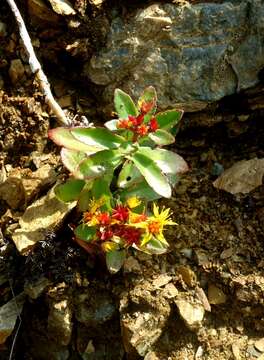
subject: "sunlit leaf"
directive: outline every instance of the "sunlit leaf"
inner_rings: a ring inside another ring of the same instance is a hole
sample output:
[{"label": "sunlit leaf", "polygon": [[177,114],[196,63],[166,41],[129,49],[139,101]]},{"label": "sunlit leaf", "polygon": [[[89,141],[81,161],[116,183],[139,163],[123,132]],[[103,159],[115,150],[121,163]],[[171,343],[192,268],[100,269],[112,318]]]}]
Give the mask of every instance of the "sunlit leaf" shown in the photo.
[{"label": "sunlit leaf", "polygon": [[110,251],[106,253],[106,264],[108,269],[110,273],[114,274],[118,272],[120,270],[123,265],[126,255],[124,250],[119,250],[115,251]]},{"label": "sunlit leaf", "polygon": [[169,111],[162,112],[155,115],[156,118],[160,129],[169,130],[178,125],[182,117],[183,113],[183,111],[181,110],[167,110]]},{"label": "sunlit leaf", "polygon": [[171,144],[175,142],[175,140],[174,136],[170,134],[170,133],[163,129],[159,129],[154,132],[153,132],[148,135],[150,139],[156,143],[158,145],[162,146]]},{"label": "sunlit leaf", "polygon": [[73,174],[76,178],[90,180],[95,179],[100,177],[106,172],[106,168],[103,166],[96,163],[89,157],[88,158],[82,161],[79,165],[76,170]]},{"label": "sunlit leaf", "polygon": [[119,147],[125,140],[124,138],[118,135],[114,134],[109,130],[105,128],[101,128],[97,127],[99,128],[73,128],[70,130],[72,135],[78,140],[90,146],[96,146],[101,148],[101,150],[106,149],[114,149]]},{"label": "sunlit leaf", "polygon": [[109,168],[114,168],[119,165],[122,158],[121,150],[117,149],[118,150],[104,150],[90,156],[90,158],[96,165],[96,163],[101,165],[105,167],[106,169]]},{"label": "sunlit leaf", "polygon": [[144,177],[147,182],[153,189],[156,192],[162,196],[168,198],[171,196],[171,188],[168,182],[168,181],[159,168],[151,158],[142,154],[137,152],[131,158],[135,165]]},{"label": "sunlit leaf", "polygon": [[79,196],[85,184],[85,181],[77,179],[71,178],[64,183],[65,184],[60,184],[55,187],[55,193],[58,199],[59,199],[64,202],[70,202],[78,199]]},{"label": "sunlit leaf", "polygon": [[157,96],[155,88],[152,86],[150,86],[146,88],[143,93],[140,97],[138,101],[138,108],[142,110],[144,114],[145,113],[154,114],[156,110]]},{"label": "sunlit leaf", "polygon": [[81,240],[89,242],[93,240],[95,237],[96,233],[96,229],[95,227],[91,227],[85,224],[81,224],[75,228],[74,233],[77,238]]},{"label": "sunlit leaf", "polygon": [[91,154],[96,152],[102,150],[102,147],[88,145],[76,139],[71,133],[71,132],[70,128],[67,128],[59,127],[54,129],[49,130],[48,135],[50,139],[54,141],[57,145],[62,146],[68,149],[84,152],[87,154]]},{"label": "sunlit leaf", "polygon": [[110,192],[109,182],[104,179],[105,178],[99,178],[101,179],[96,179],[93,184],[93,186],[91,190],[92,196],[95,199],[99,199],[104,198],[104,204],[101,208],[103,211],[112,209],[111,208],[111,204],[112,196],[111,190]]},{"label": "sunlit leaf", "polygon": [[151,149],[147,147],[140,147],[138,151],[139,152],[146,156],[151,157],[158,166],[162,171],[163,173],[168,174],[175,174],[184,173],[188,170],[188,166],[184,159],[179,155],[171,151],[170,151],[163,149]]},{"label": "sunlit leaf", "polygon": [[161,198],[161,195],[157,194],[148,184],[145,180],[140,181],[142,182],[137,183],[126,189],[122,190],[119,194],[121,200],[123,201],[131,197],[135,196],[146,201],[153,201]]},{"label": "sunlit leaf", "polygon": [[126,161],[123,166],[119,174],[117,182],[117,186],[121,188],[126,188],[130,187],[134,184],[139,182],[142,181],[143,177],[140,172],[136,167],[133,162],[129,161]]},{"label": "sunlit leaf", "polygon": [[137,116],[138,112],[136,107],[133,101],[130,96],[123,91],[119,89],[116,89],[114,95],[114,100],[115,108],[119,118],[124,119],[128,118],[128,115]]},{"label": "sunlit leaf", "polygon": [[80,212],[84,212],[88,210],[91,198],[91,191],[90,191],[92,187],[92,181],[88,183],[86,181],[86,184],[82,190],[78,198],[77,207]]},{"label": "sunlit leaf", "polygon": [[168,247],[166,246],[161,242],[157,239],[153,237],[144,247],[142,250],[147,252],[154,255],[158,255],[166,253],[168,249]]},{"label": "sunlit leaf", "polygon": [[86,158],[88,156],[83,152],[82,152],[65,148],[62,148],[61,153],[61,157],[63,164],[69,171],[73,173],[76,169],[82,160]]},{"label": "sunlit leaf", "polygon": [[109,121],[108,121],[104,123],[105,127],[111,131],[115,131],[118,130],[116,126],[118,121],[119,121],[118,119],[114,119]]}]

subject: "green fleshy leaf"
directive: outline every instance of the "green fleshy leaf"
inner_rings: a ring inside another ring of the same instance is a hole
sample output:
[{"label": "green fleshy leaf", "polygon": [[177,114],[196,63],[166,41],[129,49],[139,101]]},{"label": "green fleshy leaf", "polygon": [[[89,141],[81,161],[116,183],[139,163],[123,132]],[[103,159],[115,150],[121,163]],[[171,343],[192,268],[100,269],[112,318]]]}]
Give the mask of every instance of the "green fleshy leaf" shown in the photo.
[{"label": "green fleshy leaf", "polygon": [[166,253],[168,249],[168,246],[164,245],[162,242],[157,239],[153,237],[141,250],[146,252],[150,254],[156,255],[160,255]]},{"label": "green fleshy leaf", "polygon": [[81,240],[89,242],[93,240],[95,237],[96,233],[96,229],[95,227],[91,227],[85,224],[81,224],[75,228],[74,233],[77,238]]},{"label": "green fleshy leaf", "polygon": [[71,129],[69,128],[58,127],[58,128],[53,129],[49,130],[48,135],[50,139],[54,141],[57,145],[62,146],[68,149],[74,150],[86,153],[87,154],[92,154],[97,152],[98,151],[102,150],[102,147],[94,146],[88,144],[88,145],[76,139],[71,133]]},{"label": "green fleshy leaf", "polygon": [[138,152],[131,157],[131,159],[135,165],[144,177],[147,182],[153,189],[156,192],[160,195],[164,197],[169,198],[171,195],[171,188],[168,182],[168,181],[159,168],[151,158],[142,154]]},{"label": "green fleshy leaf", "polygon": [[85,181],[72,178],[69,178],[64,184],[60,184],[55,187],[55,194],[59,200],[63,201],[64,202],[69,202],[77,200],[85,184]]},{"label": "green fleshy leaf", "polygon": [[[148,86],[143,92],[138,101],[138,108],[141,109],[143,105],[144,106],[148,107],[147,112],[149,114],[154,114],[156,110],[157,105],[157,96],[155,88],[152,86]],[[145,119],[146,121],[149,119]]]},{"label": "green fleshy leaf", "polygon": [[127,119],[128,115],[137,116],[138,112],[136,107],[133,101],[130,96],[123,91],[119,89],[116,89],[114,95],[114,100],[115,108],[119,118],[123,119]]},{"label": "green fleshy leaf", "polygon": [[62,148],[61,153],[61,158],[62,162],[67,169],[71,172],[73,173],[76,169],[82,160],[83,160],[88,156],[83,152],[82,152],[65,148]]},{"label": "green fleshy leaf", "polygon": [[90,156],[90,159],[95,163],[100,164],[106,168],[114,168],[118,166],[119,165],[122,158],[121,150],[120,148],[120,152],[118,148],[118,150],[104,150]]},{"label": "green fleshy leaf", "polygon": [[84,212],[88,210],[91,198],[91,189],[93,184],[92,181],[87,183],[83,189],[80,194],[78,198],[77,207],[80,212]]},{"label": "green fleshy leaf", "polygon": [[115,251],[111,251],[106,253],[106,264],[108,269],[110,273],[114,274],[118,272],[120,270],[124,263],[126,256],[126,254],[124,250],[117,250]]},{"label": "green fleshy leaf", "polygon": [[157,145],[162,146],[171,144],[175,142],[175,137],[165,130],[161,129],[159,129],[154,132],[153,132],[148,135],[150,139],[156,143]]},{"label": "green fleshy leaf", "polygon": [[161,198],[161,195],[157,194],[148,184],[145,180],[133,185],[130,187],[121,191],[119,195],[122,202],[129,198],[135,196],[145,201],[153,201]]},{"label": "green fleshy leaf", "polygon": [[89,157],[81,162],[76,170],[73,174],[76,178],[80,179],[91,180],[101,177],[106,171],[105,167],[96,163]]},{"label": "green fleshy leaf", "polygon": [[109,186],[110,182],[109,182],[103,178],[99,178],[101,179],[96,179],[93,184],[93,186],[91,190],[92,196],[95,199],[100,199],[102,196],[105,200],[105,204],[101,207],[102,212],[103,211],[111,210],[112,208],[111,206],[112,194]]},{"label": "green fleshy leaf", "polygon": [[103,150],[87,158],[80,163],[74,174],[75,177],[83,179],[94,179],[108,174],[112,179],[112,174],[114,170],[120,163],[122,156],[118,150]]},{"label": "green fleshy leaf", "polygon": [[169,130],[169,131],[174,127],[178,125],[182,117],[183,113],[183,111],[181,110],[170,110],[156,114],[156,118],[160,129]]},{"label": "green fleshy leaf", "polygon": [[163,149],[151,149],[147,147],[140,147],[138,151],[139,152],[146,156],[151,157],[158,166],[162,171],[163,173],[168,174],[175,174],[184,173],[188,170],[188,166],[184,159],[179,155],[171,151],[170,151]]},{"label": "green fleshy leaf", "polygon": [[118,135],[114,134],[109,130],[105,128],[72,128],[71,130],[71,134],[78,140],[90,146],[96,146],[101,148],[101,150],[106,149],[113,149],[117,148],[126,141],[125,140],[124,138]]},{"label": "green fleshy leaf", "polygon": [[118,119],[114,119],[109,121],[108,121],[104,123],[105,127],[111,131],[116,131],[118,130],[116,126],[118,121],[119,121]]},{"label": "green fleshy leaf", "polygon": [[143,177],[139,171],[136,167],[132,162],[127,160],[124,164],[119,174],[117,182],[117,186],[124,189],[130,187],[136,183],[142,181]]}]

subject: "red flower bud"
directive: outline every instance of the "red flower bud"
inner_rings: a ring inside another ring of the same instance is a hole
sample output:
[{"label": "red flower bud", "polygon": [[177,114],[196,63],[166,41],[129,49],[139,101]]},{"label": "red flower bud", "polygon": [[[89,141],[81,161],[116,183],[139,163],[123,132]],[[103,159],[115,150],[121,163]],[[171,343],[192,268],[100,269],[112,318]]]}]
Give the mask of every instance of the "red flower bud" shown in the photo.
[{"label": "red flower bud", "polygon": [[159,125],[158,127],[158,123],[156,119],[157,118],[151,118],[150,123],[149,121],[149,126],[151,131],[154,132],[158,129]]},{"label": "red flower bud", "polygon": [[154,106],[154,102],[143,102],[141,106],[141,110],[140,108],[142,114],[145,114],[152,110],[153,106]]},{"label": "red flower bud", "polygon": [[128,208],[120,205],[113,210],[112,218],[113,218],[120,221],[124,222],[128,219],[129,215],[129,211]]},{"label": "red flower bud", "polygon": [[149,129],[148,126],[147,126],[144,124],[140,125],[136,130],[137,134],[141,136],[143,136],[147,135]]}]

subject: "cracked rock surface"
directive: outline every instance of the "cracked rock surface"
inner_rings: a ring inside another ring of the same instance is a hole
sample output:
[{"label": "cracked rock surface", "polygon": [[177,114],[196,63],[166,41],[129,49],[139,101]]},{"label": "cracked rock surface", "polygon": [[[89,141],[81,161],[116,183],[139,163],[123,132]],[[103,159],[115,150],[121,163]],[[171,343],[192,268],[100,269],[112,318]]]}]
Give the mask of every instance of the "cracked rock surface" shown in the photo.
[{"label": "cracked rock surface", "polygon": [[113,19],[105,47],[98,51],[85,66],[84,73],[93,83],[104,86],[104,92],[103,97],[106,103],[111,103],[113,91],[117,86],[128,91],[137,97],[147,85],[153,85],[157,90],[160,103],[165,108],[175,106],[181,107],[188,111],[196,111],[205,108],[207,104],[253,86],[258,83],[258,73],[264,65],[263,34],[264,4],[259,0],[249,0],[245,1],[231,0],[218,3],[171,4],[167,3],[150,5],[139,9],[127,19],[117,17]]}]

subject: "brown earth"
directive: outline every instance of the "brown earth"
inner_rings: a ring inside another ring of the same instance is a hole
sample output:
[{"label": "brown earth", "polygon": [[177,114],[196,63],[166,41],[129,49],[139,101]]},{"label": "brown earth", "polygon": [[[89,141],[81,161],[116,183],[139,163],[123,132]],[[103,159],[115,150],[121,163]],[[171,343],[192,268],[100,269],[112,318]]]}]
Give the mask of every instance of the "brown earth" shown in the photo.
[{"label": "brown earth", "polygon": [[[263,274],[264,226],[264,189],[263,185],[246,195],[234,195],[215,189],[212,184],[222,167],[226,169],[239,160],[264,157],[263,111],[257,105],[254,112],[246,108],[250,101],[242,94],[222,100],[211,115],[221,114],[221,121],[210,128],[199,126],[199,119],[210,115],[202,113],[185,116],[174,149],[186,159],[191,169],[177,185],[172,199],[162,203],[172,208],[178,226],[167,232],[171,251],[161,257],[132,254],[126,263],[123,271],[116,275],[109,275],[102,261],[89,257],[71,238],[71,232],[67,225],[76,219],[76,213],[72,211],[59,232],[49,232],[27,257],[19,255],[14,245],[11,236],[23,211],[35,199],[46,193],[50,185],[42,185],[27,201],[23,199],[12,208],[6,199],[0,202],[1,223],[0,252],[1,259],[0,306],[25,289],[29,295],[22,313],[22,322],[15,341],[15,331],[0,348],[0,359],[8,359],[14,343],[13,358],[18,360],[65,359],[127,359],[164,360],[206,359],[210,360],[264,359],[264,278]],[[57,156],[58,150],[47,138],[47,128],[56,126],[55,119],[50,114],[27,66],[11,14],[4,0],[0,0],[0,21],[8,24],[6,36],[0,37],[0,81],[0,159],[2,167],[0,181],[14,168],[22,174],[35,171],[43,164],[50,164],[56,171],[56,177],[61,176],[63,170]],[[37,25],[30,26],[32,39],[40,44],[37,50],[58,100],[72,119],[77,113],[77,120],[83,115],[97,124],[103,112],[100,108],[100,89],[89,88],[90,84],[78,80],[78,64],[87,59],[99,42],[103,43],[107,25],[107,15],[112,2],[106,2],[105,7],[96,7],[92,1],[88,5],[88,16],[81,12],[84,2],[76,1],[79,5],[82,27],[79,34],[84,48],[80,47],[72,59],[64,48],[74,41],[77,36],[73,29],[66,32],[65,22],[50,28],[41,22]],[[9,70],[11,60],[22,58],[25,72],[12,84]],[[28,289],[42,288],[35,298]],[[64,323],[67,314],[70,326]],[[261,84],[255,92],[261,94]],[[189,305],[190,315],[184,312]],[[186,126],[193,119],[192,126]],[[90,36],[85,39],[87,30]],[[198,317],[204,313],[203,320]]]}]

